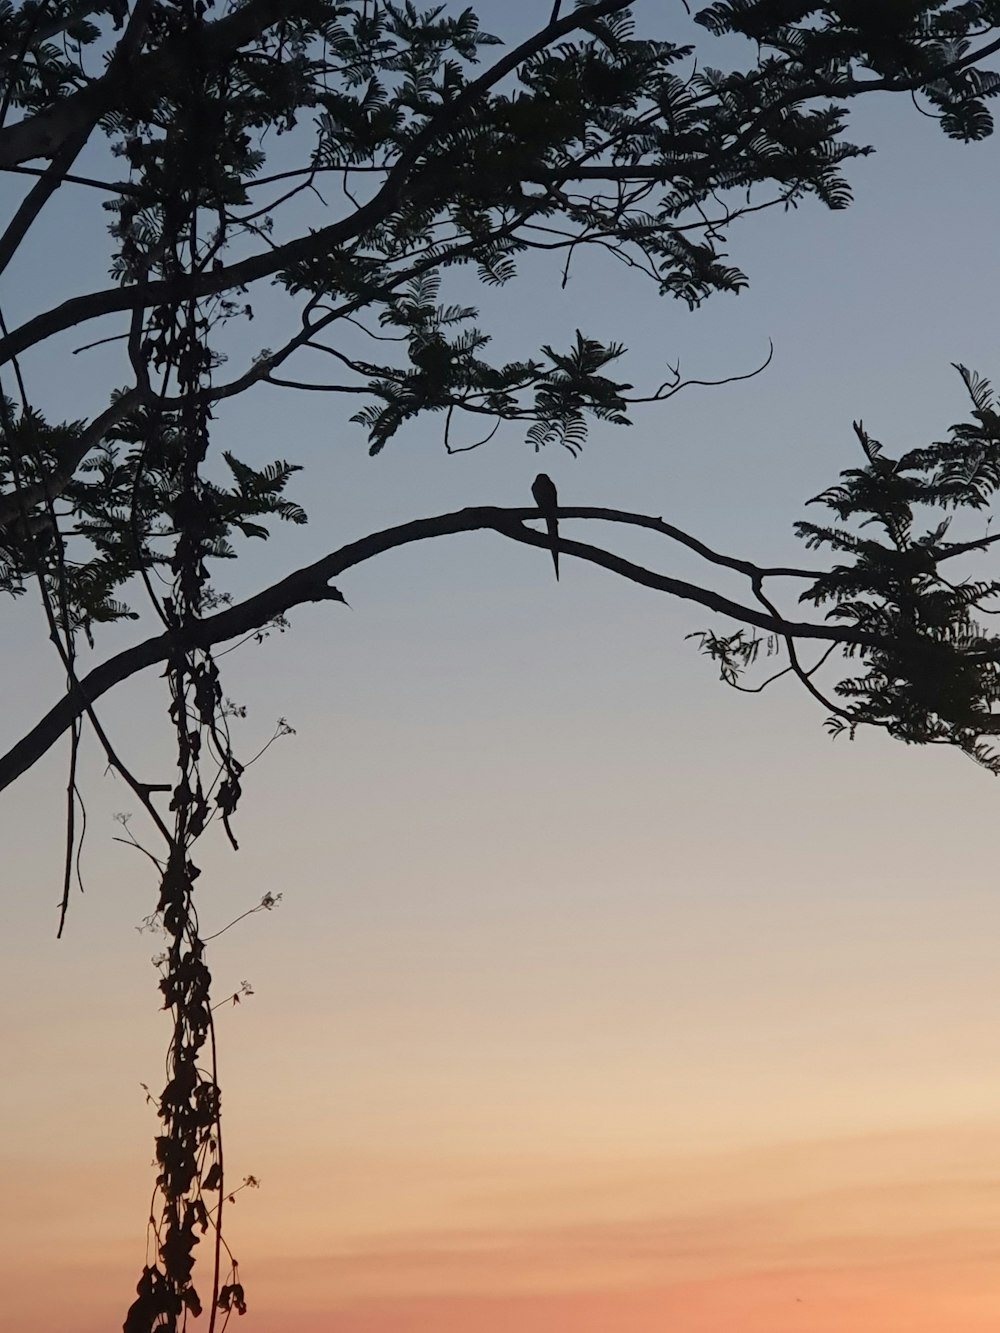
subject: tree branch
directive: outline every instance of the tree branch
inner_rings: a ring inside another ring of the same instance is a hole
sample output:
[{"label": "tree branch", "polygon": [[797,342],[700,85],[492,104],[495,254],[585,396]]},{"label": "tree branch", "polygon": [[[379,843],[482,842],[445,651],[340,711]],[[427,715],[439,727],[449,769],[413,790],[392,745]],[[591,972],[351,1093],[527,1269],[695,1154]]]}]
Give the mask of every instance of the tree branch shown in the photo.
[{"label": "tree branch", "polygon": [[22,201],[0,239],[0,274],[4,271],[17,252],[22,241],[48,201],[65,180],[69,169],[83,148],[92,129],[92,125],[87,125],[66,139],[54,156],[51,161]]},{"label": "tree branch", "polygon": [[[384,220],[398,206],[405,191],[408,173],[442,130],[450,126],[475,103],[479,96],[555,40],[604,16],[625,9],[631,0],[598,0],[550,23],[505,55],[430,118],[393,165],[377,194],[349,217],[234,264],[185,278],[133,284],[77,296],[33,318],[0,342],[0,365],[57,332],[84,321],[108,314],[210,295],[248,284],[325,253]],[[51,156],[90,116],[97,117],[113,105],[122,88],[113,63],[106,73],[91,86],[49,110],[0,132],[0,167],[40,156]],[[231,15],[205,27],[205,54],[207,59],[221,59],[295,11],[294,0],[251,0]],[[753,137],[762,121],[786,105],[816,96],[848,97],[879,90],[900,91],[925,85],[925,76],[907,80],[844,80],[795,89],[769,105],[726,151],[729,157]],[[133,76],[144,80],[167,71],[176,55],[166,46],[133,62]],[[999,38],[938,73],[961,69],[1000,50]],[[634,179],[653,172],[653,179],[661,179],[665,169],[661,166],[624,168]],[[570,178],[578,171],[607,170],[569,166],[555,170],[556,178]]]},{"label": "tree branch", "polygon": [[[82,117],[76,129],[70,132],[52,155],[52,160],[23,200],[0,240],[0,274],[15,256],[22,241],[48,201],[66,178],[68,172],[85,145],[100,116],[93,114]],[[109,79],[116,79],[124,72],[141,45],[152,0],[138,0],[105,75]]]},{"label": "tree branch", "polygon": [[[74,297],[32,319],[0,341],[0,365],[54,334],[87,320],[109,314],[210,295],[246,285],[326,253],[386,219],[399,206],[406,188],[408,174],[439,134],[454,123],[485,92],[512,72],[520,63],[592,19],[624,9],[632,0],[597,0],[593,5],[577,10],[545,28],[511,50],[431,117],[395,162],[378,192],[351,215],[316,231],[223,268],[204,271],[187,278],[133,284]],[[253,3],[212,27],[233,21],[256,7]],[[259,4],[282,9],[290,0],[258,0]],[[3,141],[0,133],[0,167],[3,163]]]},{"label": "tree branch", "polygon": [[[362,538],[293,573],[250,598],[198,623],[191,636],[193,646],[204,648],[248,634],[302,603],[338,599],[329,582],[349,569],[387,551],[430,538],[485,529],[550,552],[550,537],[523,525],[538,518],[538,508],[504,508],[482,506],[406,523]],[[168,658],[173,648],[171,636],[165,632],[121,652],[87,673],[0,761],[0,791],[31,767],[71,725],[104,694],[128,677]],[[773,633],[861,647],[878,647],[879,640],[858,630],[815,623],[787,621],[688,582],[651,571],[593,545],[560,537],[560,552],[578,557],[636,583],[700,605]],[[710,562],[739,572],[756,582],[768,577],[816,577],[809,571],[783,567],[763,568],[719,553],[660,518],[597,507],[561,507],[560,519],[596,520],[646,528],[687,546]]]},{"label": "tree branch", "polygon": [[[94,123],[119,103],[128,80],[133,78],[142,84],[156,82],[172,68],[182,65],[184,57],[176,43],[167,43],[159,49],[138,57],[131,66],[131,73],[114,57],[104,74],[86,87],[38,113],[0,130],[0,169],[35,159],[52,157],[66,141],[89,123]],[[204,27],[203,50],[206,60],[220,60],[259,37],[274,23],[294,16],[299,7],[295,0],[252,0],[227,16]],[[132,45],[127,33],[118,44],[118,50]]]}]

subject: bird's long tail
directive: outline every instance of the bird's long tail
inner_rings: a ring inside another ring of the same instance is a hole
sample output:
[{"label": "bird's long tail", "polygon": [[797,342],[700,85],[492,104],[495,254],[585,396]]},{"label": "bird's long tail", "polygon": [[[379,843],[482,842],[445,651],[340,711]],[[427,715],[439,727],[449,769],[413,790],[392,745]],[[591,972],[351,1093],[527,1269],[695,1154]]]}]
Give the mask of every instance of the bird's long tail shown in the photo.
[{"label": "bird's long tail", "polygon": [[558,536],[558,517],[555,515],[549,515],[546,519],[547,532],[551,542],[551,552],[556,580],[559,581],[559,565]]}]

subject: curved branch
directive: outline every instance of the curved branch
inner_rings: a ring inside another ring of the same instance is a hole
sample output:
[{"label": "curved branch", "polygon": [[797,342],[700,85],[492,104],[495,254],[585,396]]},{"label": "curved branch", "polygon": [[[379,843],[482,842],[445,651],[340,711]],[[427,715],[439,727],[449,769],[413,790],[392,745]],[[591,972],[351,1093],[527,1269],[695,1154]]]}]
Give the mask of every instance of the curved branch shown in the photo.
[{"label": "curved branch", "polygon": [[622,394],[622,401],[632,404],[662,403],[688,387],[720,387],[753,379],[763,373],[770,365],[774,356],[774,341],[769,338],[769,351],[767,356],[759,366],[751,371],[715,380],[694,378],[681,380],[679,366],[668,368],[673,376],[672,380],[664,381],[652,395],[630,397]]},{"label": "curved branch", "polygon": [[[487,529],[506,537],[551,552],[550,538],[523,525],[538,518],[538,508],[505,508],[481,506],[414,521],[368,535],[300,569],[248,599],[201,621],[192,635],[194,646],[206,648],[259,629],[298,604],[342,599],[329,582],[347,570],[386,551],[430,538]],[[168,658],[173,648],[171,636],[163,632],[112,657],[85,675],[0,761],[0,791],[31,767],[71,725],[103,695],[128,677]],[[560,552],[593,563],[633,582],[692,602],[774,633],[862,647],[877,647],[879,640],[858,630],[815,623],[787,621],[682,580],[656,573],[595,546],[560,537]],[[756,581],[769,577],[816,577],[809,571],[780,568],[763,569],[713,551],[696,539],[656,517],[597,507],[560,507],[559,518],[603,521],[647,528],[689,547],[710,562],[737,571]]]}]

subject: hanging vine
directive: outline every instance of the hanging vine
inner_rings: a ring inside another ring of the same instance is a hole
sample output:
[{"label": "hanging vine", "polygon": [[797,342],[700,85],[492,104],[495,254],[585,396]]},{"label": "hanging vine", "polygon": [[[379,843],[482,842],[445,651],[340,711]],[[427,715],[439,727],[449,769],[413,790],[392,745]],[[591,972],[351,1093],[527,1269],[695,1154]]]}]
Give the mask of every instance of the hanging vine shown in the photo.
[{"label": "hanging vine", "polygon": [[[240,797],[242,767],[231,750],[217,665],[209,648],[198,647],[195,630],[206,604],[207,560],[224,536],[225,526],[214,491],[200,476],[209,443],[213,308],[194,296],[183,295],[154,309],[145,327],[133,326],[129,350],[146,393],[144,455],[135,471],[137,486],[148,462],[165,481],[165,510],[176,538],[170,561],[171,593],[158,599],[147,574],[146,585],[171,640],[166,673],[170,719],[176,734],[176,774],[170,802],[172,827],[162,826],[166,842],[156,914],[167,939],[159,985],[172,1020],[165,1085],[156,1103],[162,1129],[156,1139],[157,1179],[150,1219],[150,1248],[124,1328],[126,1333],[148,1333],[155,1328],[175,1333],[203,1308],[192,1279],[197,1245],[211,1232],[214,1245],[209,1333],[213,1333],[218,1313],[246,1312],[237,1266],[222,1236],[223,1207],[226,1195],[219,1084],[209,971],[195,903],[195,886],[200,874],[192,849],[216,813],[236,847],[229,821]],[[136,212],[125,212],[120,223],[123,263],[135,274],[155,264],[183,290],[183,278],[204,270],[226,241],[226,219],[222,208],[204,234],[204,184],[218,167],[220,131],[225,134],[226,76],[205,63],[200,35],[206,7],[202,0],[172,0],[155,8],[150,21],[161,28],[154,36],[177,49],[183,77],[172,98],[171,119],[163,136],[144,137],[151,127],[136,125],[128,146],[131,155],[157,154],[163,178],[156,254],[150,248],[156,229]],[[169,391],[174,395],[169,426],[162,405]],[[154,373],[161,383],[156,401],[149,386]],[[142,532],[133,534],[142,565]]]}]

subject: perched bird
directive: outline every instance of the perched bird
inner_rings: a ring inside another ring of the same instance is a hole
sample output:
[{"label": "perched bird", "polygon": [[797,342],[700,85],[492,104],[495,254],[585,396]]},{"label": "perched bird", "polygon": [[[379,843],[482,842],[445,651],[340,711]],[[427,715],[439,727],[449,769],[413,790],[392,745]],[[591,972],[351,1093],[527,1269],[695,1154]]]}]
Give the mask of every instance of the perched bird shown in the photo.
[{"label": "perched bird", "polygon": [[551,544],[552,557],[556,580],[559,581],[558,524],[558,498],[555,484],[547,474],[541,472],[531,486],[532,495],[545,521]]}]

